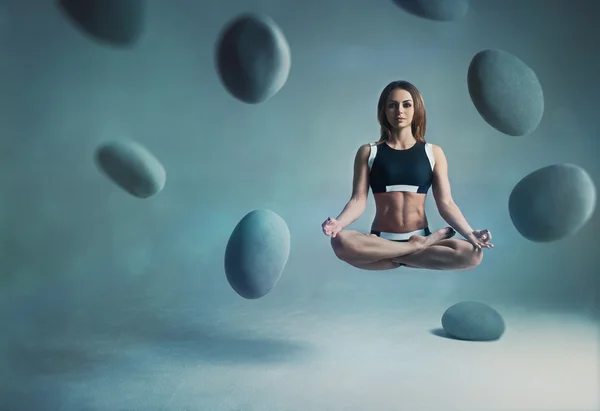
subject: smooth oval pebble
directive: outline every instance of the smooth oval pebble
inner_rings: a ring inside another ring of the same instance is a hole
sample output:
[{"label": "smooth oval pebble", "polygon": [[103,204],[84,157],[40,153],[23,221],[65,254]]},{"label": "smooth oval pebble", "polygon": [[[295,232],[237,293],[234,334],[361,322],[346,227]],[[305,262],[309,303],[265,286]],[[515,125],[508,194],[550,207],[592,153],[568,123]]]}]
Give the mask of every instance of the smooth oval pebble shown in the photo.
[{"label": "smooth oval pebble", "polygon": [[99,168],[115,183],[127,192],[136,197],[141,198],[146,198],[151,197],[161,192],[166,183],[166,172],[163,166],[160,162],[152,153],[139,143],[132,141],[115,141],[103,144],[98,147],[96,151],[96,162]]},{"label": "smooth oval pebble", "polygon": [[269,293],[275,286],[279,280],[288,260],[290,251],[290,233],[286,222],[277,214],[269,210],[259,209],[251,212],[242,218],[233,231],[227,245],[224,259],[226,276],[230,285],[237,294],[246,299],[258,299]]},{"label": "smooth oval pebble", "polygon": [[491,49],[482,51],[476,54],[469,65],[467,79],[469,94],[475,107],[483,119],[491,126],[502,133],[511,136],[523,136],[531,133],[538,127],[544,112],[544,96],[542,87],[534,71],[516,56],[501,50]]},{"label": "smooth oval pebble", "polygon": [[505,333],[505,322],[499,313],[491,307],[483,303],[471,301],[462,301],[448,308],[444,313],[441,320],[443,329],[452,337],[463,340],[476,341],[490,341],[499,339]]},{"label": "smooth oval pebble", "polygon": [[250,104],[255,104],[265,102],[279,92],[287,81],[291,65],[291,53],[288,43],[281,30],[271,18],[265,15],[251,14],[244,14],[234,20],[225,27],[217,44],[216,53],[217,70],[223,84],[230,94],[241,101]]},{"label": "smooth oval pebble", "polygon": [[146,4],[145,0],[58,0],[59,6],[76,26],[94,39],[109,44],[119,46],[131,46],[137,41],[141,34],[144,21]]},{"label": "smooth oval pebble", "polygon": [[416,16],[435,21],[455,21],[465,17],[469,9],[469,0],[394,0],[394,3],[407,12]]},{"label": "smooth oval pebble", "polygon": [[541,168],[527,175],[515,185],[509,197],[508,207],[511,220],[518,232],[528,240],[536,242],[550,242],[562,239],[576,234],[591,218],[596,208],[597,196],[596,188],[592,179],[586,171],[577,165],[569,164],[558,164]]}]

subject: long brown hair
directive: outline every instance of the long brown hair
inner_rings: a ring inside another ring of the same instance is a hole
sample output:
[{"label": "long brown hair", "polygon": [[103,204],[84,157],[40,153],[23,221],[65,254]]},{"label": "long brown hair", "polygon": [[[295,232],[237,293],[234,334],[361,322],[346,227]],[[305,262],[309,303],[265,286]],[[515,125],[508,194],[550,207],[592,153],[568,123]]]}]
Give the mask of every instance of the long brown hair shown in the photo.
[{"label": "long brown hair", "polygon": [[414,85],[407,81],[395,81],[388,84],[383,90],[380,96],[377,108],[377,118],[380,125],[381,141],[390,140],[392,127],[388,121],[385,113],[388,97],[391,91],[395,89],[403,89],[411,94],[414,104],[414,114],[411,126],[412,133],[415,139],[419,142],[425,143],[426,121],[426,111],[422,95]]}]

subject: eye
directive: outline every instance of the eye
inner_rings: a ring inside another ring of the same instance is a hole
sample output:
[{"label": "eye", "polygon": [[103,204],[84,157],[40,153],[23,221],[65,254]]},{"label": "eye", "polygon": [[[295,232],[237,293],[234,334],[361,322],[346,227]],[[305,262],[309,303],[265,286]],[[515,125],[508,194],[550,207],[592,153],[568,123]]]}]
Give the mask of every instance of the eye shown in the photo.
[{"label": "eye", "polygon": [[412,107],[411,106],[411,104],[409,103],[407,103],[403,106],[406,108]]}]

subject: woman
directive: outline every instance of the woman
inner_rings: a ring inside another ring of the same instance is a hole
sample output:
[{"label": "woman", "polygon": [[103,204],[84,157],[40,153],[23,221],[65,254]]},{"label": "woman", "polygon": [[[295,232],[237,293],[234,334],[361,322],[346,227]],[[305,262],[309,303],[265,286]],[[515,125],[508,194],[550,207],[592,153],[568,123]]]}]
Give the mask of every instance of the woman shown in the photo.
[{"label": "woman", "polygon": [[[446,157],[440,146],[425,143],[426,113],[422,96],[415,86],[405,81],[395,81],[386,86],[382,92],[377,106],[378,118],[381,129],[381,138],[378,142],[361,146],[355,156],[353,187],[351,199],[337,218],[328,218],[322,225],[324,234],[332,237],[331,244],[337,257],[358,268],[369,270],[383,270],[396,268],[400,266],[438,270],[461,270],[473,268],[480,264],[483,256],[482,248],[492,248],[490,230],[475,230],[471,228],[452,198]],[[376,214],[369,234],[343,229],[358,219],[365,210],[370,185],[376,204]],[[450,226],[431,233],[425,213],[425,199],[430,187],[441,216]],[[466,241],[452,238],[456,230]]]}]

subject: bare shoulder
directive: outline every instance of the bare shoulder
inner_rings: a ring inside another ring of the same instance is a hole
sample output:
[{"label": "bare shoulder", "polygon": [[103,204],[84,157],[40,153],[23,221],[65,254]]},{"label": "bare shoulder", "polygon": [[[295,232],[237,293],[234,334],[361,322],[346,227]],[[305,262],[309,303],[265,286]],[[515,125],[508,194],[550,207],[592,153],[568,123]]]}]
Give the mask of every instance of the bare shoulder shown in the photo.
[{"label": "bare shoulder", "polygon": [[442,157],[446,157],[445,156],[443,149],[440,146],[435,144],[431,144],[432,148],[432,150],[436,158]]},{"label": "bare shoulder", "polygon": [[360,146],[357,152],[357,155],[360,157],[368,157],[370,154],[371,148],[371,144],[369,143],[367,143]]}]

